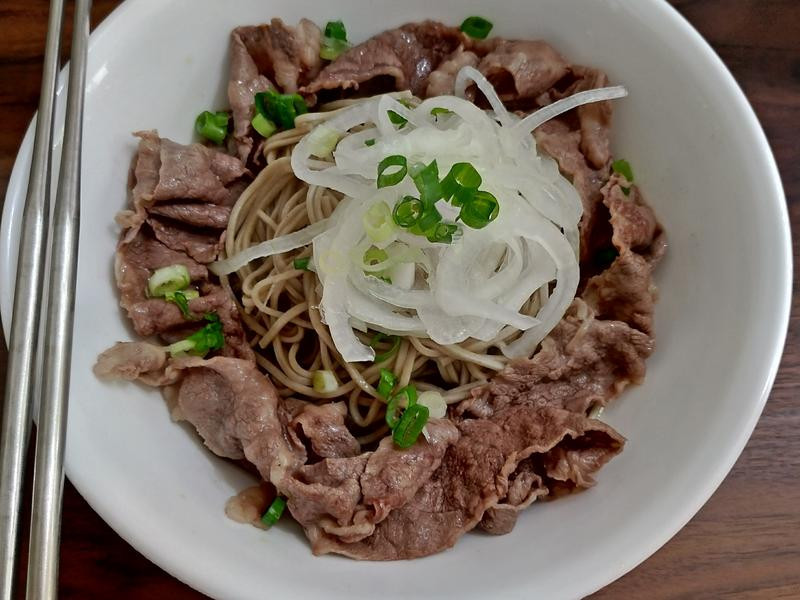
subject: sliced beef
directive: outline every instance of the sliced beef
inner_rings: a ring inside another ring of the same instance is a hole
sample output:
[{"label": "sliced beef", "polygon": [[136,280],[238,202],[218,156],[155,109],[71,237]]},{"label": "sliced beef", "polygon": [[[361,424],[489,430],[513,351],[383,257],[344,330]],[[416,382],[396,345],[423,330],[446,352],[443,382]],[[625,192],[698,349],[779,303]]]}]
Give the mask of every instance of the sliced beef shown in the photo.
[{"label": "sliced beef", "polygon": [[569,65],[550,45],[542,41],[520,41],[498,40],[491,51],[481,59],[478,68],[494,86],[500,98],[505,102],[535,98],[549,89],[568,73]]},{"label": "sliced beef", "polygon": [[564,119],[552,119],[536,129],[534,133],[538,146],[545,152],[556,160],[562,173],[571,181],[579,193],[583,206],[583,213],[580,223],[580,257],[582,262],[589,260],[596,248],[607,243],[606,237],[610,236],[606,212],[603,206],[603,197],[601,191],[610,171],[607,166],[598,170],[592,169],[581,150],[581,131],[571,129]]},{"label": "sliced beef", "polygon": [[105,379],[119,379],[131,381],[139,381],[147,385],[158,387],[174,384],[178,378],[178,372],[168,368],[168,355],[165,348],[145,342],[118,342],[111,348],[100,354],[93,369],[96,376]]},{"label": "sliced beef", "polygon": [[389,437],[385,438],[374,453],[366,453],[354,458],[342,459],[327,459],[319,463],[304,467],[295,475],[275,485],[289,498],[288,505],[294,517],[303,526],[315,552],[332,540],[350,544],[370,537],[375,531],[376,525],[391,515],[393,510],[407,503],[439,467],[447,450],[458,438],[458,431],[453,424],[445,420],[432,420],[428,425],[428,439],[421,438],[409,449],[399,449]]},{"label": "sliced beef", "polygon": [[215,261],[222,247],[220,231],[205,231],[196,227],[185,227],[174,221],[150,216],[147,221],[157,239],[170,249],[184,253],[199,263],[206,264]]},{"label": "sliced beef", "polygon": [[428,77],[427,86],[425,93],[425,97],[432,97],[444,95],[452,95],[454,91],[455,80],[458,73],[465,66],[477,67],[479,60],[476,54],[460,46],[439,65]]},{"label": "sliced beef", "polygon": [[[591,484],[591,468],[597,468],[621,450],[625,440],[610,427],[577,414],[551,406],[538,407],[528,403],[511,405],[497,412],[489,419],[465,419],[458,424],[460,437],[444,456],[441,465],[406,504],[392,511],[376,526],[373,534],[358,541],[348,541],[331,534],[310,538],[315,554],[334,552],[358,559],[379,560],[409,559],[428,555],[451,547],[463,533],[475,527],[482,519],[487,509],[497,506],[510,493],[509,475],[515,472],[520,462],[529,457],[535,457],[536,475],[546,481],[561,481],[574,487],[585,487]],[[582,468],[564,469],[559,462],[562,446],[570,449],[586,447],[593,457],[585,460],[572,457],[573,464],[580,464]]]},{"label": "sliced beef", "polygon": [[610,221],[613,231],[612,241],[617,250],[621,251],[629,249],[642,253],[647,253],[660,231],[655,215],[650,207],[646,204],[638,187],[625,180],[621,175],[615,174],[602,189],[603,201],[610,213]]},{"label": "sliced beef", "polygon": [[231,207],[197,202],[181,202],[179,203],[160,203],[153,206],[148,210],[149,215],[163,217],[194,227],[224,230],[227,226],[231,211]]},{"label": "sliced beef", "polygon": [[302,19],[296,27],[287,26],[279,19],[273,19],[270,24],[238,27],[231,34],[230,50],[231,56],[228,96],[233,115],[234,127],[234,139],[238,156],[245,163],[251,152],[253,144],[253,132],[250,122],[253,116],[254,97],[256,93],[272,88],[272,80],[284,93],[293,93],[316,76],[321,67],[320,51],[321,33],[318,27],[307,19]]},{"label": "sliced beef", "polygon": [[582,300],[576,300],[569,312],[543,342],[540,351],[530,359],[516,361],[496,376],[485,388],[477,390],[472,398],[462,403],[457,410],[464,415],[488,418],[500,409],[519,403],[558,407],[582,414],[595,405],[604,406],[631,383],[641,383],[645,374],[645,360],[653,351],[653,340],[646,334],[618,321],[597,320]]},{"label": "sliced beef", "polygon": [[347,414],[347,409],[345,404],[341,402],[318,405],[303,402],[303,407],[299,414],[292,419],[291,426],[298,434],[301,440],[307,440],[307,449],[310,455],[315,455],[320,458],[343,458],[355,456],[361,453],[361,447],[345,425],[345,418]]},{"label": "sliced beef", "polygon": [[[315,93],[325,90],[356,90],[370,82],[370,92],[401,90],[410,90],[419,97],[425,93],[429,76],[447,57],[452,55],[462,44],[468,43],[466,37],[457,29],[432,21],[406,24],[399,28],[386,31],[350,49],[324,68],[313,81],[301,90],[306,93]],[[391,86],[382,85],[384,80],[391,80]]]},{"label": "sliced beef", "polygon": [[186,371],[178,395],[178,404],[185,419],[195,427],[207,446],[217,455],[234,459],[244,458],[257,467],[264,480],[279,479],[300,467],[306,461],[303,447],[291,444],[285,433],[286,415],[282,413],[277,392],[274,387],[252,362],[226,357],[216,357],[209,360],[194,358],[183,359],[176,367]]},{"label": "sliced beef", "polygon": [[549,492],[541,476],[536,473],[536,463],[529,457],[521,462],[515,471],[509,478],[508,490],[505,498],[501,499],[495,506],[488,508],[479,524],[480,528],[493,535],[503,535],[512,531],[516,523],[518,513],[540,497],[546,496]]}]

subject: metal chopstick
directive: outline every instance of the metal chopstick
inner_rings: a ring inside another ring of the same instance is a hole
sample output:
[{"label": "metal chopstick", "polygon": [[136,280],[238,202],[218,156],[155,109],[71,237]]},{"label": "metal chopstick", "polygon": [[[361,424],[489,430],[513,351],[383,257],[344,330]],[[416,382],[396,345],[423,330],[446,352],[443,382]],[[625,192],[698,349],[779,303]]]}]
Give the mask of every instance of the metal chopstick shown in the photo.
[{"label": "metal chopstick", "polygon": [[62,25],[64,0],[51,0],[50,5],[40,98],[36,123],[34,147],[24,212],[18,259],[11,331],[0,448],[0,600],[9,600],[13,597],[16,568],[15,563],[19,540],[22,493],[34,392],[36,342],[38,337],[45,252],[50,209],[50,177],[52,154],[52,138]]},{"label": "metal chopstick", "polygon": [[83,117],[91,0],[76,0],[63,146],[53,223],[49,280],[49,295],[42,348],[44,352],[42,393],[39,413],[34,472],[30,546],[28,565],[27,599],[56,599],[58,590],[58,568],[63,482],[63,463],[66,432],[77,265],[80,210],[80,182]]}]

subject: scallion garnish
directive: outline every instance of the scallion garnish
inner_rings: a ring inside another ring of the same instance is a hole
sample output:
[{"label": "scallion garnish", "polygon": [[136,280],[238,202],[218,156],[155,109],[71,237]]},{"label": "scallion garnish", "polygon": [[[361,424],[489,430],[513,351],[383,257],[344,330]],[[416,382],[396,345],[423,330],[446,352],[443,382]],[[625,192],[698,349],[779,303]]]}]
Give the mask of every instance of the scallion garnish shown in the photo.
[{"label": "scallion garnish", "polygon": [[331,393],[337,390],[339,386],[339,384],[334,373],[328,370],[315,370],[312,375],[312,386],[315,391],[319,393]]},{"label": "scallion garnish", "polygon": [[394,373],[393,373],[387,369],[380,369],[380,375],[377,390],[378,394],[385,399],[389,399],[396,384],[397,378]]},{"label": "scallion garnish", "polygon": [[324,31],[324,37],[333,39],[342,40],[347,40],[346,28],[341,20],[336,21],[329,21],[326,25]]},{"label": "scallion garnish", "polygon": [[480,190],[475,192],[472,196],[461,208],[458,218],[466,225],[474,229],[480,229],[486,226],[496,218],[499,212],[499,205],[497,200],[494,195],[486,191]]},{"label": "scallion garnish", "polygon": [[324,31],[324,35],[320,49],[320,58],[331,61],[336,59],[343,53],[351,47],[347,40],[346,30],[342,20],[337,21],[331,21],[327,23]]},{"label": "scallion garnish", "polygon": [[409,228],[409,231],[417,235],[427,235],[435,226],[441,222],[442,216],[436,207],[434,202],[423,202],[423,206],[422,213],[417,221],[413,226]]},{"label": "scallion garnish", "polygon": [[293,260],[293,268],[295,269],[308,271],[309,267],[310,257],[305,257],[303,258],[298,258]]},{"label": "scallion garnish", "polygon": [[174,343],[168,346],[168,350],[173,357],[184,354],[188,352],[195,355],[203,356],[211,350],[217,350],[223,348],[225,343],[223,334],[222,325],[219,316],[215,313],[207,313],[203,316],[208,323],[201,329],[183,340]]},{"label": "scallion garnish", "polygon": [[[401,182],[405,177],[407,173],[407,161],[405,157],[401,155],[390,155],[379,162],[378,167],[377,187],[381,188],[395,185]],[[393,167],[399,167],[388,173],[386,171]]]},{"label": "scallion garnish", "polygon": [[400,422],[402,412],[415,404],[417,400],[417,392],[415,386],[409,385],[401,389],[396,393],[392,395],[387,404],[385,416],[385,420],[390,429],[394,429]]},{"label": "scallion garnish", "polygon": [[414,183],[420,194],[420,198],[424,203],[435,202],[442,197],[442,190],[439,178],[438,167],[435,158],[430,164],[426,165],[419,163],[414,165],[408,170]]},{"label": "scallion garnish", "polygon": [[192,320],[195,318],[189,308],[188,301],[199,297],[199,292],[194,289],[187,289],[165,294],[165,300],[176,304],[179,308],[184,318],[188,320]]},{"label": "scallion garnish", "polygon": [[419,435],[422,431],[429,418],[429,408],[420,404],[414,404],[405,410],[396,426],[394,427],[392,437],[396,445],[402,448],[409,448],[415,443]]},{"label": "scallion garnish", "polygon": [[390,346],[386,351],[376,354],[374,358],[374,363],[380,363],[387,360],[397,353],[401,343],[401,338],[396,335],[387,335],[381,332],[377,332],[370,341],[369,345],[373,348],[384,342],[389,342]]},{"label": "scallion garnish", "polygon": [[405,228],[409,228],[417,224],[422,214],[424,206],[421,200],[412,196],[405,196],[401,201],[397,203],[393,211],[393,218],[395,223],[401,227]]},{"label": "scallion garnish", "polygon": [[148,279],[148,292],[151,297],[162,297],[169,293],[182,290],[190,284],[191,280],[189,272],[186,266],[182,264],[176,264],[157,269]]},{"label": "scallion garnish", "polygon": [[372,139],[368,139],[364,142],[365,146],[366,146],[370,147],[375,145],[376,141],[374,138],[370,138]]},{"label": "scallion garnish", "polygon": [[450,170],[441,183],[442,197],[446,200],[450,201],[453,206],[462,206],[477,191],[482,182],[482,178],[476,169],[470,163],[464,162],[453,164]]},{"label": "scallion garnish", "polygon": [[388,253],[383,249],[372,246],[365,251],[363,259],[365,265],[373,266],[378,265],[388,260]]},{"label": "scallion garnish", "polygon": [[444,243],[448,244],[452,243],[454,234],[458,231],[458,226],[451,223],[439,223],[430,231],[425,235],[430,242],[439,243]]},{"label": "scallion garnish", "polygon": [[277,496],[270,505],[262,517],[261,520],[263,524],[270,527],[278,522],[282,515],[286,507],[286,501],[282,496]]},{"label": "scallion garnish", "polygon": [[627,160],[622,159],[618,159],[612,163],[611,167],[612,167],[613,172],[617,173],[625,177],[631,184],[634,180],[634,176],[631,167]]},{"label": "scallion garnish", "polygon": [[364,229],[367,235],[373,242],[380,243],[384,242],[390,239],[396,230],[395,224],[392,217],[392,210],[386,202],[379,201],[372,204],[365,212],[362,219]]},{"label": "scallion garnish", "polygon": [[449,115],[454,113],[450,110],[442,107],[434,107],[430,112],[431,116],[437,117],[440,115]]},{"label": "scallion garnish", "polygon": [[407,119],[398,113],[392,110],[387,110],[388,116],[391,123],[400,126],[397,128],[402,129],[407,123]]},{"label": "scallion garnish", "polygon": [[273,135],[277,130],[277,126],[270,120],[261,113],[257,113],[252,120],[251,123],[253,127],[260,135],[266,139]]},{"label": "scallion garnish", "polygon": [[196,132],[201,136],[217,144],[222,144],[227,135],[228,131],[229,113],[222,111],[213,112],[209,111],[204,111],[196,117],[195,128]]},{"label": "scallion garnish", "polygon": [[470,16],[464,20],[460,28],[462,32],[475,39],[485,39],[489,34],[494,25],[491,22],[484,18],[479,16]]},{"label": "scallion garnish", "polygon": [[255,94],[254,101],[257,113],[282,129],[290,129],[294,127],[294,122],[297,116],[308,112],[308,108],[302,97],[298,94],[281,94],[273,90],[269,90]]}]

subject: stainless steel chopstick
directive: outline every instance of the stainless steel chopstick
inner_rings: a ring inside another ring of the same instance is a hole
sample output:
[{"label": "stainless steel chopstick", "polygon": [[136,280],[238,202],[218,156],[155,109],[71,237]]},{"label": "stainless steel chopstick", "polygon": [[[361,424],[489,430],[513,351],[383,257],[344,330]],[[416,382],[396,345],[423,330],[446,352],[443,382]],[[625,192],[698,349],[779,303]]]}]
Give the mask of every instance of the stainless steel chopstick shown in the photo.
[{"label": "stainless steel chopstick", "polygon": [[75,8],[63,147],[53,221],[49,282],[49,294],[42,347],[44,352],[42,393],[39,412],[34,472],[30,546],[28,565],[27,599],[56,599],[58,590],[58,568],[63,482],[63,463],[66,432],[79,235],[81,154],[84,103],[91,0],[75,0]]},{"label": "stainless steel chopstick", "polygon": [[40,98],[36,123],[34,146],[19,248],[4,405],[0,446],[0,600],[11,600],[16,572],[15,565],[19,538],[22,491],[34,393],[34,378],[36,370],[36,355],[46,243],[50,209],[50,177],[52,154],[52,138],[64,0],[51,0],[50,5]]}]

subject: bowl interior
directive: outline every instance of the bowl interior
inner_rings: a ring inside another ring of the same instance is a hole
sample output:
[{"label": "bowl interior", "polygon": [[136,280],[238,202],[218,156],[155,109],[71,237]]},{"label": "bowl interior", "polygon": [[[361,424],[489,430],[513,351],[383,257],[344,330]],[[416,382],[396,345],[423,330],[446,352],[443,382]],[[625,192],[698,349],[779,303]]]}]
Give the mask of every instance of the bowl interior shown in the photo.
[{"label": "bowl interior", "polygon": [[[482,597],[503,590],[503,595],[573,597],[589,593],[624,573],[657,549],[697,511],[729,470],[756,422],[777,367],[788,315],[790,268],[788,227],[778,175],[762,132],[735,82],[699,36],[662,1],[509,0],[501,2],[441,0],[374,0],[368,6],[357,0],[323,4],[283,0],[241,0],[234,4],[205,0],[142,0],[126,3],[93,34],[89,62],[83,173],[83,202],[67,457],[67,474],[102,517],[149,558],[193,586],[217,597],[258,598],[267,590],[296,597],[387,597]],[[656,314],[657,344],[645,385],[629,391],[604,415],[629,440],[625,452],[601,471],[595,489],[554,503],[542,503],[523,513],[514,532],[504,537],[468,534],[451,551],[418,561],[369,564],[333,557],[313,558],[299,529],[286,520],[268,534],[227,520],[222,512],[226,498],[250,483],[247,475],[207,452],[189,427],[172,423],[159,393],[135,386],[103,384],[90,373],[96,355],[115,341],[134,337],[118,306],[112,279],[112,259],[117,237],[113,215],[126,204],[127,173],[136,145],[131,131],[153,128],[182,143],[191,139],[194,116],[203,109],[226,106],[227,33],[233,27],[279,16],[291,23],[306,15],[319,23],[342,17],[352,40],[361,40],[381,29],[410,20],[433,17],[454,24],[472,13],[491,17],[500,36],[547,39],[571,61],[605,68],[612,82],[626,85],[631,95],[615,105],[614,155],[627,158],[669,235],[670,249],[656,276],[661,295]],[[17,161],[6,201],[0,251],[0,296],[4,323],[9,324],[17,242],[32,140],[30,130]]]}]

